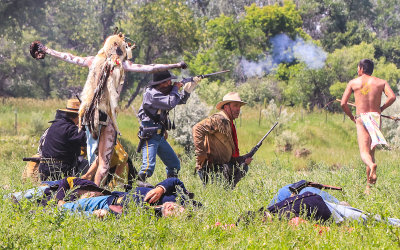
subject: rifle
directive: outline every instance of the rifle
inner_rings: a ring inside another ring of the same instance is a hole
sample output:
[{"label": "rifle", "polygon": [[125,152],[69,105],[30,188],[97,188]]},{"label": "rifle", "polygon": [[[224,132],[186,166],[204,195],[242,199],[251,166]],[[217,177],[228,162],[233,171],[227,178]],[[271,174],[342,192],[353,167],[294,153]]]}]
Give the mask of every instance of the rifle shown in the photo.
[{"label": "rifle", "polygon": [[25,157],[24,156],[23,161],[27,161],[40,162],[41,158],[39,157]]},{"label": "rifle", "polygon": [[[198,77],[202,79],[207,78],[214,75],[230,72],[230,70],[225,70],[221,71],[208,74],[202,75],[198,75],[195,77]],[[187,78],[183,78],[180,82],[184,84],[190,82],[192,82],[194,77],[189,77]]]},{"label": "rifle", "polygon": [[263,142],[266,138],[278,124],[278,122],[276,122],[271,128],[263,137],[256,145],[256,146],[252,148],[250,152],[248,154],[247,153],[245,158],[248,158],[253,156],[258,150],[262,144]]},{"label": "rifle", "polygon": [[320,189],[326,189],[337,190],[342,191],[342,188],[328,185],[320,184],[321,183],[312,182],[304,180],[301,180],[301,181],[294,183],[290,186],[289,185],[289,189],[292,193],[297,194],[304,188],[307,187],[314,187]]}]

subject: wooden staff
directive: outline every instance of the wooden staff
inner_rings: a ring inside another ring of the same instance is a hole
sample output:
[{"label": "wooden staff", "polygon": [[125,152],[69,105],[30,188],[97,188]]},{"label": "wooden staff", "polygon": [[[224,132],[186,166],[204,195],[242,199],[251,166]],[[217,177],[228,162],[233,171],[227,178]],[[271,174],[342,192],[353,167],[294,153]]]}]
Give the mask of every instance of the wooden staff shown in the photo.
[{"label": "wooden staff", "polygon": [[[393,120],[397,122],[398,121],[400,121],[400,118],[398,117],[386,115],[381,114],[381,118],[382,117]],[[341,101],[340,99],[336,99],[336,100],[331,101],[327,103],[324,107],[325,107],[336,101],[338,102],[342,102]],[[346,103],[351,106],[355,107],[357,106],[353,103],[349,102]]]}]

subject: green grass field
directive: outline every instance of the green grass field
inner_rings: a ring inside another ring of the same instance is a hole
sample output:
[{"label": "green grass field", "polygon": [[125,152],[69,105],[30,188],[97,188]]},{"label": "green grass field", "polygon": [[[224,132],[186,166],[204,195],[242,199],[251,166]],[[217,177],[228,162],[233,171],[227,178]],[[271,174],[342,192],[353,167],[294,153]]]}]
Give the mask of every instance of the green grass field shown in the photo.
[{"label": "green grass field", "polygon": [[[365,169],[359,157],[354,125],[347,119],[343,122],[343,114],[333,114],[318,110],[310,113],[298,109],[290,111],[296,113],[293,120],[285,125],[287,129],[296,132],[300,140],[294,148],[308,148],[312,153],[306,158],[296,158],[292,152],[279,152],[273,144],[275,133],[271,134],[257,153],[247,175],[233,191],[224,189],[220,184],[212,184],[204,188],[199,178],[192,173],[195,165],[194,154],[185,155],[183,148],[175,144],[169,139],[181,159],[181,169],[180,177],[190,191],[196,193],[196,199],[204,204],[203,208],[192,211],[186,211],[185,215],[173,218],[157,219],[148,212],[132,206],[127,214],[118,219],[112,216],[103,220],[62,213],[55,209],[38,207],[33,202],[23,201],[20,207],[16,207],[8,200],[0,200],[0,248],[61,248],[65,249],[132,248],[172,248],[176,249],[195,248],[308,248],[354,248],[358,249],[371,248],[400,248],[400,229],[372,220],[366,223],[347,222],[342,225],[330,224],[330,230],[320,235],[313,222],[294,228],[284,221],[263,222],[257,219],[252,223],[229,229],[211,226],[217,222],[229,224],[235,223],[240,214],[249,210],[254,210],[267,205],[277,190],[284,185],[303,179],[343,187],[344,191],[329,191],[339,199],[347,201],[353,206],[368,212],[386,217],[400,218],[400,207],[399,156],[398,151],[378,151],[376,155],[378,166],[378,181],[370,196],[363,195],[366,180]],[[21,174],[25,164],[21,159],[35,153],[42,128],[47,128],[46,122],[52,119],[56,109],[64,107],[66,100],[0,99],[0,165],[2,172],[0,180],[0,195],[5,195],[13,191],[21,191],[34,185],[29,183],[22,183]],[[244,107],[241,119],[236,120],[241,154],[248,152],[268,130],[272,126],[262,119],[259,127],[259,109]],[[138,140],[136,136],[139,121],[133,116],[133,111],[129,109],[120,112],[118,119],[124,145],[133,158],[136,168],[140,166],[140,155],[134,154]],[[149,181],[155,184],[165,178],[165,170],[159,160],[155,172]],[[138,108],[140,103],[136,102],[134,106]]]}]

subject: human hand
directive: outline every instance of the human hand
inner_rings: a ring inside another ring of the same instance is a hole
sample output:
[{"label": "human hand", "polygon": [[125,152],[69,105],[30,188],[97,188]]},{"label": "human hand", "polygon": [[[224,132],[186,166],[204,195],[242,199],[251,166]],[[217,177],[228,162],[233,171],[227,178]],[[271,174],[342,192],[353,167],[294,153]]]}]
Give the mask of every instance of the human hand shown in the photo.
[{"label": "human hand", "polygon": [[165,140],[169,139],[168,138],[168,132],[166,131],[165,130],[164,135]]},{"label": "human hand", "polygon": [[184,84],[180,82],[176,82],[172,85],[179,87],[177,88],[180,89],[183,85]]},{"label": "human hand", "polygon": [[246,165],[248,165],[252,162],[253,158],[251,157],[247,158],[245,160]]},{"label": "human hand", "polygon": [[64,200],[59,200],[57,205],[60,207],[66,203]]},{"label": "human hand", "polygon": [[164,193],[164,189],[160,186],[157,186],[157,187],[149,191],[146,195],[144,199],[144,201],[146,201],[151,204],[152,203],[154,203],[158,201]]},{"label": "human hand", "polygon": [[108,213],[108,211],[104,209],[97,209],[99,210],[95,210],[93,213],[95,216],[101,219],[103,219]]},{"label": "human hand", "polygon": [[204,78],[198,77],[200,76],[196,76],[194,77],[193,78],[193,82],[197,84]]}]

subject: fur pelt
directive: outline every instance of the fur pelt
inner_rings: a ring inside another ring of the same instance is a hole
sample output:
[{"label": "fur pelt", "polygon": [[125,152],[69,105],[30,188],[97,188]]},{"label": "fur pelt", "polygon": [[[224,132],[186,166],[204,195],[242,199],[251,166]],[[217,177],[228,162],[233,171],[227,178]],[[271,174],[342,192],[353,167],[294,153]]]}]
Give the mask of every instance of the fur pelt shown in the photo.
[{"label": "fur pelt", "polygon": [[[121,34],[109,36],[106,40],[103,47],[95,57],[89,69],[89,73],[81,95],[82,102],[79,111],[79,125],[81,128],[82,121],[89,126],[90,131],[95,139],[99,136],[99,124],[98,115],[92,115],[94,114],[98,114],[98,110],[105,112],[110,118],[117,133],[120,133],[117,124],[116,120],[119,95],[124,81],[125,73],[122,64],[131,54],[129,46],[124,40],[124,36]],[[107,81],[102,83],[99,79]],[[104,78],[104,74],[108,74],[106,78]],[[105,72],[107,70],[110,72]]]}]

